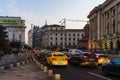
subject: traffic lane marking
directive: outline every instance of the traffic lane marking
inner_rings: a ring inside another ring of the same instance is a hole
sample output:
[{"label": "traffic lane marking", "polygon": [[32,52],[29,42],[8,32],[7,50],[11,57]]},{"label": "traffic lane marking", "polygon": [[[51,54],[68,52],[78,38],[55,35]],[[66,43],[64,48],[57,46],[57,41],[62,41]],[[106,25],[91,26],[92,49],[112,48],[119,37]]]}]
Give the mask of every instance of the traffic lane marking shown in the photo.
[{"label": "traffic lane marking", "polygon": [[90,72],[88,72],[88,74],[95,76],[108,80],[113,80],[111,79],[100,75]]}]

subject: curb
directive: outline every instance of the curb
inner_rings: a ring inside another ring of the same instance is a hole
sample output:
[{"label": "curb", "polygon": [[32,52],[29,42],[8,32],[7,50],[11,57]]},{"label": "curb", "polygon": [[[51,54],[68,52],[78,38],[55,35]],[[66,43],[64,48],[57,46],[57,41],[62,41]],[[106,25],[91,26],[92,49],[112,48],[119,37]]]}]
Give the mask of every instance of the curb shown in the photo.
[{"label": "curb", "polygon": [[53,74],[53,70],[50,69],[50,70],[46,67],[48,66],[45,66],[34,58],[34,56],[32,56],[33,60],[36,64],[38,68],[46,74],[47,74],[48,78],[51,80],[61,80],[61,75],[59,74]]}]

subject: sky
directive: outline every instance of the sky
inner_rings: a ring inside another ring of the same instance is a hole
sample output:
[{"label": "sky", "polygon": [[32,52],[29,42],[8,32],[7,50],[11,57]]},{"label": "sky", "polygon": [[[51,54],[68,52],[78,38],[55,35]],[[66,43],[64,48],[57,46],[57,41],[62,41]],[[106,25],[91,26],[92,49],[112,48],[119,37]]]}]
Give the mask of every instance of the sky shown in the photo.
[{"label": "sky", "polygon": [[[87,16],[92,9],[107,0],[0,0],[0,16],[16,16],[20,17],[26,21],[26,27],[27,25],[25,36],[26,34],[26,44],[27,42],[27,35],[28,31],[31,27],[31,23],[32,24],[36,25],[40,27],[44,25],[46,20],[48,25],[53,24],[61,24],[58,22],[65,18],[69,20],[83,20],[88,21],[88,20]],[[66,28],[69,29],[82,29],[87,22],[80,22],[70,21],[66,21]]]}]

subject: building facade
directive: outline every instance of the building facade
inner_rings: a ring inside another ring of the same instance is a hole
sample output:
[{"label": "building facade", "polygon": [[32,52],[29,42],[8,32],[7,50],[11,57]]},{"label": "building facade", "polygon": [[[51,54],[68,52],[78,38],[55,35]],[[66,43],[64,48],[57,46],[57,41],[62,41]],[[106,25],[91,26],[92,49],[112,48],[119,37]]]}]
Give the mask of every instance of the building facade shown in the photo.
[{"label": "building facade", "polygon": [[83,35],[82,39],[79,40],[78,44],[79,48],[83,50],[84,51],[88,50],[89,45],[88,47],[89,34],[89,23],[87,23],[84,27],[83,31],[84,29],[84,37]]},{"label": "building facade", "polygon": [[92,10],[88,16],[90,23],[90,33],[89,46],[91,43],[91,48],[94,49],[98,48],[103,50],[110,51],[112,52],[110,53],[118,53],[120,49],[119,47],[120,45],[120,1],[118,0],[106,0],[103,4],[99,5]]},{"label": "building facade", "polygon": [[77,48],[78,46],[78,40],[82,38],[84,36],[84,32],[83,29],[65,29],[65,26],[63,26],[52,24],[54,25],[45,25],[39,29],[38,28],[36,35],[35,33],[36,37],[36,42],[35,40],[36,44],[37,42],[36,47],[43,48],[55,49],[59,49],[60,47],[60,49],[73,48]]},{"label": "building facade", "polygon": [[[18,45],[26,43],[25,42],[25,28],[26,28],[25,24],[25,20],[21,19],[21,17],[16,17],[4,16],[0,16],[0,24],[4,26],[5,28],[6,26],[7,36],[8,34],[8,39],[10,43],[11,46],[14,47],[18,47]],[[15,43],[17,44],[12,44]]]}]

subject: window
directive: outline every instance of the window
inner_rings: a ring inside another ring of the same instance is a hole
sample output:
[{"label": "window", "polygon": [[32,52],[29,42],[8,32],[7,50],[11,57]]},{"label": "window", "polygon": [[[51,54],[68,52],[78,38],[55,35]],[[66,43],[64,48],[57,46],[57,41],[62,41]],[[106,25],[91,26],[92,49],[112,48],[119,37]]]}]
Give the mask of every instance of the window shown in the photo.
[{"label": "window", "polygon": [[57,41],[57,38],[56,39]]},{"label": "window", "polygon": [[62,28],[61,29],[62,31]]},{"label": "window", "polygon": [[52,42],[50,44],[52,47]]},{"label": "window", "polygon": [[52,33],[49,34],[52,35]]},{"label": "window", "polygon": [[109,23],[107,23],[107,34],[109,34]]},{"label": "window", "polygon": [[75,43],[72,44],[75,46]]},{"label": "window", "polygon": [[63,38],[60,39],[63,40]]},{"label": "window", "polygon": [[56,35],[57,37],[57,32]]},{"label": "window", "polygon": [[72,39],[75,40],[75,38]]},{"label": "window", "polygon": [[112,12],[112,16],[115,16],[115,9],[113,9]]},{"label": "window", "polygon": [[68,39],[71,40],[71,38]]},{"label": "window", "polygon": [[115,33],[115,20],[113,20],[113,33]]},{"label": "window", "polygon": [[69,46],[71,46],[71,43],[69,43]]},{"label": "window", "polygon": [[76,35],[79,36],[79,34]]},{"label": "window", "polygon": [[83,37],[83,34],[80,35]]},{"label": "window", "polygon": [[71,36],[71,34],[68,35]]},{"label": "window", "polygon": [[57,31],[57,28],[56,29]]},{"label": "window", "polygon": [[107,19],[109,19],[109,13],[107,13]]},{"label": "window", "polygon": [[63,45],[61,42],[61,47]]},{"label": "window", "polygon": [[75,36],[75,34],[72,35]]},{"label": "window", "polygon": [[52,40],[54,38],[51,37],[50,39]]}]

